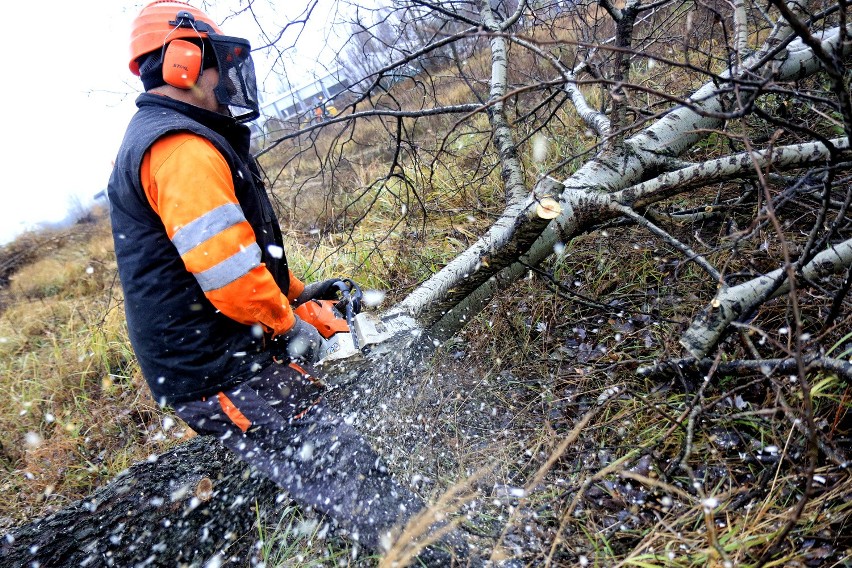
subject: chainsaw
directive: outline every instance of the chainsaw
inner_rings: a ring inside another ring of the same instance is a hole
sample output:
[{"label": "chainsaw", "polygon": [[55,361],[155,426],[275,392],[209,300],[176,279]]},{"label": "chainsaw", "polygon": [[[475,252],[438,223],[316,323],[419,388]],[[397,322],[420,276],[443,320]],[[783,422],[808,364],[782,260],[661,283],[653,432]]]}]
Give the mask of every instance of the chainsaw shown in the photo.
[{"label": "chainsaw", "polygon": [[303,320],[317,328],[323,340],[318,365],[326,362],[339,361],[368,354],[380,350],[389,339],[410,328],[409,318],[384,320],[371,313],[362,311],[363,303],[363,292],[355,282],[349,279],[342,279],[335,283],[339,299],[335,300],[323,299],[307,301],[295,308],[295,313]]}]

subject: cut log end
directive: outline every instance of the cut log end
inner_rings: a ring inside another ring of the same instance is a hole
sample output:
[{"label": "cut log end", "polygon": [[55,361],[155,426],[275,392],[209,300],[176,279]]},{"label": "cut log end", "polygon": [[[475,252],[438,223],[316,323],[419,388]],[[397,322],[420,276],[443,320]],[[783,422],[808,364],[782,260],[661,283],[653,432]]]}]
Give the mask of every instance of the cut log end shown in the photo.
[{"label": "cut log end", "polygon": [[536,210],[536,214],[539,218],[549,220],[553,219],[559,216],[562,211],[562,207],[555,199],[547,197],[540,200],[537,205]]}]

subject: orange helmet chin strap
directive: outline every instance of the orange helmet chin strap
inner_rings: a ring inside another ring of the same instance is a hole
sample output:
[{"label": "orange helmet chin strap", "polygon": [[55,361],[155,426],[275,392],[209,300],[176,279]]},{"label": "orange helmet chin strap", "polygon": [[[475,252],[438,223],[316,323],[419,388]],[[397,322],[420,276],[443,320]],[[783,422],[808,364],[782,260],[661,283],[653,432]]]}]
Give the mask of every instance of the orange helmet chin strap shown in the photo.
[{"label": "orange helmet chin strap", "polygon": [[177,39],[170,42],[166,48],[163,58],[162,72],[164,81],[171,86],[182,89],[190,89],[196,84],[202,73],[203,52],[200,46],[185,40]]}]

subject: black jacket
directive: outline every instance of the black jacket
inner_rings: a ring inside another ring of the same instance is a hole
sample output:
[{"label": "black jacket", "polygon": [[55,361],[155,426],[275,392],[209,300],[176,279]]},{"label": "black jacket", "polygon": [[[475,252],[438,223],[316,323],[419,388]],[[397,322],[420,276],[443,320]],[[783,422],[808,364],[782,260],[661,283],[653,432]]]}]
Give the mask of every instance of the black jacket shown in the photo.
[{"label": "black jacket", "polygon": [[170,404],[209,396],[247,379],[271,362],[272,353],[263,349],[264,339],[253,334],[251,327],[237,322],[219,313],[206,297],[194,276],[187,271],[177,250],[170,240],[160,218],[149,204],[141,184],[140,167],[145,153],[159,137],[179,131],[188,131],[208,139],[225,158],[231,170],[237,199],[254,231],[264,262],[283,291],[289,290],[289,281],[286,257],[274,258],[268,251],[271,244],[284,249],[280,229],[260,176],[258,167],[249,150],[250,130],[228,117],[157,95],[143,94],[137,100],[138,110],[130,122],[118,153],[108,187],[111,220],[120,280],[124,291],[126,316],[130,339],[143,373],[158,404]]}]

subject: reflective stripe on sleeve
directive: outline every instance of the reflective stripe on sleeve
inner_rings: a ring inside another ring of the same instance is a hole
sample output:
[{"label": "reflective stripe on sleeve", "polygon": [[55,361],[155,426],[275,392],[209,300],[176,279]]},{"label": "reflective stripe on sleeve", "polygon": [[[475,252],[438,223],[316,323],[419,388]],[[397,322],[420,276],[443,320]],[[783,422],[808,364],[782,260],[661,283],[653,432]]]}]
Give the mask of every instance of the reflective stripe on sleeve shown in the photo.
[{"label": "reflective stripe on sleeve", "polygon": [[253,269],[261,264],[261,251],[256,242],[205,271],[195,274],[197,280],[205,293],[221,288],[227,285],[248,273]]},{"label": "reflective stripe on sleeve", "polygon": [[181,256],[224,230],[239,223],[246,221],[243,211],[236,203],[227,203],[209,211],[181,228],[170,238]]}]

